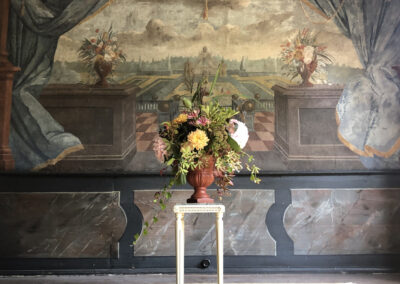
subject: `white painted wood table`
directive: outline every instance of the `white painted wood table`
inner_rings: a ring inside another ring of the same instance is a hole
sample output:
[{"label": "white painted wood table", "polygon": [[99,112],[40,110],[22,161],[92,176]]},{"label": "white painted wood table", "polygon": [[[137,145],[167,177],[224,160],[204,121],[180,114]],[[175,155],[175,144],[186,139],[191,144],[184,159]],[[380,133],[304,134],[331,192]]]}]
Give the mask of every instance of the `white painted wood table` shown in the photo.
[{"label": "white painted wood table", "polygon": [[224,240],[223,231],[223,214],[225,211],[225,206],[221,204],[186,204],[182,205],[174,205],[174,212],[176,216],[176,243],[175,241],[176,249],[176,284],[184,284],[184,213],[216,213],[216,223],[217,245],[217,264],[218,284],[223,284],[223,238]]}]

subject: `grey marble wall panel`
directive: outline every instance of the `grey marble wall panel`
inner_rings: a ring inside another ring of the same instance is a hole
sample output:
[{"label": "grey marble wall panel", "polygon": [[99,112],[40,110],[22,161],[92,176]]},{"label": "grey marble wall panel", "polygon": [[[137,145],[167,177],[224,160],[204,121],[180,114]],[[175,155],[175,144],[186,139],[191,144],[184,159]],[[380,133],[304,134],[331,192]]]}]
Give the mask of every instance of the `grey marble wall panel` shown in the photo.
[{"label": "grey marble wall panel", "polygon": [[0,257],[29,257],[52,258],[106,258],[118,256],[118,241],[126,228],[126,215],[119,205],[119,192],[105,192],[103,193],[0,193]]},{"label": "grey marble wall panel", "polygon": [[[224,255],[276,255],[276,247],[275,242],[270,235],[265,223],[266,215],[270,207],[274,202],[274,190],[232,190],[230,197],[226,197],[220,202],[226,206],[226,212],[224,215]],[[161,212],[159,219],[147,236],[142,236],[136,245],[134,251],[136,256],[170,256],[175,255],[175,216],[173,212],[173,206],[176,204],[182,204],[186,203],[186,199],[190,197],[192,191],[186,190],[181,191],[175,191],[172,198],[168,204],[166,210]],[[212,255],[216,253],[215,214],[185,214],[185,255]],[[152,197],[157,190],[141,190],[135,192],[135,204],[138,206],[146,220],[151,219],[157,206],[152,203]]]},{"label": "grey marble wall panel", "polygon": [[292,189],[292,203],[285,212],[284,224],[289,236],[293,239],[295,254],[300,255],[326,255],[349,254],[375,254],[400,253],[400,240],[398,236],[400,232],[400,189]]}]

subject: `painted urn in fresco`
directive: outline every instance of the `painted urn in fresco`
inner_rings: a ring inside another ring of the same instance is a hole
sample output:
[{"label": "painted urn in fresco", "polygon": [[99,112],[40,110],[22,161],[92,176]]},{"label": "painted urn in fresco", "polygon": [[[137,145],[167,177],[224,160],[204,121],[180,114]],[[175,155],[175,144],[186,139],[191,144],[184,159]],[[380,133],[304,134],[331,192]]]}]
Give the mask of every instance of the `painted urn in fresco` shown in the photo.
[{"label": "painted urn in fresco", "polygon": [[109,85],[107,79],[107,78],[112,71],[113,66],[112,63],[112,62],[107,61],[102,58],[100,58],[95,61],[93,66],[95,71],[99,78],[99,80],[95,83],[95,87],[108,87]]}]

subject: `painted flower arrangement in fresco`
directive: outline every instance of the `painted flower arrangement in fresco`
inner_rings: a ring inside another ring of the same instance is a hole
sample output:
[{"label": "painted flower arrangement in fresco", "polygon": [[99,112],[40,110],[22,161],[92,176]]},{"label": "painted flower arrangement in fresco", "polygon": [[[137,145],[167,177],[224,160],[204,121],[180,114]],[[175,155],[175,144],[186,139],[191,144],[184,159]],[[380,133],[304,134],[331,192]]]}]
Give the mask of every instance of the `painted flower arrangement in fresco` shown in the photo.
[{"label": "painted flower arrangement in fresco", "polygon": [[120,48],[116,38],[113,33],[112,26],[107,31],[101,31],[97,28],[96,31],[97,36],[90,39],[85,38],[82,43],[81,47],[79,49],[79,56],[83,62],[87,67],[90,73],[94,71],[96,72],[99,78],[95,86],[108,87],[107,77],[112,71],[118,63],[127,61],[123,52]]},{"label": "painted flower arrangement in fresco", "polygon": [[321,74],[324,70],[325,67],[333,62],[333,58],[326,52],[326,46],[320,45],[317,44],[317,34],[312,32],[308,29],[304,29],[298,32],[296,36],[292,40],[288,40],[285,44],[281,45],[282,49],[281,54],[281,59],[283,62],[282,70],[284,71],[284,75],[289,76],[291,80],[299,76],[302,78],[302,82],[300,86],[307,87],[311,87],[314,85],[309,81],[313,74]]},{"label": "painted flower arrangement in fresco", "polygon": [[[183,102],[185,108],[174,120],[163,122],[160,127],[159,134],[154,140],[153,149],[158,160],[167,167],[172,167],[173,176],[165,187],[154,195],[154,203],[159,204],[162,210],[166,208],[165,202],[172,197],[170,190],[172,186],[185,184],[189,181],[190,172],[198,169],[207,168],[212,164],[211,175],[215,176],[215,182],[219,188],[217,191],[220,198],[229,191],[228,187],[232,185],[235,174],[245,167],[250,173],[250,180],[257,184],[261,181],[257,176],[259,169],[255,164],[252,156],[243,151],[249,137],[248,130],[244,123],[233,118],[238,112],[228,107],[221,107],[217,101],[212,101],[208,104],[204,103],[204,97],[211,97],[220,68],[209,90],[204,87],[204,80],[199,83],[191,101],[184,97]],[[148,228],[158,220],[155,215],[150,223],[145,221],[143,235],[148,234]],[[241,160],[247,157],[243,165]],[[137,233],[134,239],[140,238]]]}]

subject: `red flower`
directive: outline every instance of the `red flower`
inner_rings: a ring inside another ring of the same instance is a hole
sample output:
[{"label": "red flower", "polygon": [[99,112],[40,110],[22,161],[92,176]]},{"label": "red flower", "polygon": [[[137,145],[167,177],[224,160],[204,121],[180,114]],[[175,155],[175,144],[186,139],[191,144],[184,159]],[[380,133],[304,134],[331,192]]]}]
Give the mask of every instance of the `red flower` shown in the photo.
[{"label": "red flower", "polygon": [[98,33],[99,31],[99,29],[96,29],[95,32]]},{"label": "red flower", "polygon": [[95,43],[96,40],[95,39],[91,39],[91,42],[94,43]]}]

